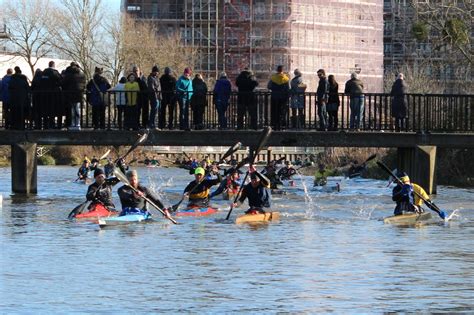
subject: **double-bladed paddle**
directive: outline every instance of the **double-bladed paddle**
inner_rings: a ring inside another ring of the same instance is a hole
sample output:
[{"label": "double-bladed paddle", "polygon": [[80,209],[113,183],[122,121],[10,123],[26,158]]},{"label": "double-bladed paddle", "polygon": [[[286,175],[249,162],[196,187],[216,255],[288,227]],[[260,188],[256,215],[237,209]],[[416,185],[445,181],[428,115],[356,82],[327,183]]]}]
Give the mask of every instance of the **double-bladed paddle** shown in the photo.
[{"label": "double-bladed paddle", "polygon": [[[266,127],[263,131],[263,132],[259,140],[259,141],[258,145],[253,153],[251,150],[249,157],[248,156],[249,165],[252,165],[255,161],[256,158],[265,145],[270,135],[272,130],[270,127]],[[248,170],[245,176],[239,189],[231,205],[228,213],[225,220],[229,220],[231,214],[233,210],[233,207],[239,196],[242,190],[245,185],[245,182],[249,174]]]},{"label": "double-bladed paddle", "polygon": [[[230,156],[235,153],[235,152],[241,148],[241,142],[238,142],[228,149],[220,159],[217,164],[220,164],[224,162],[226,158]],[[179,202],[172,206],[172,210],[173,212],[177,210],[181,203],[184,201],[185,195],[183,195]],[[188,192],[188,196],[190,194],[199,186],[200,182],[199,182]],[[206,177],[204,176],[201,178],[203,179]],[[207,169],[206,172],[207,174]]]},{"label": "double-bladed paddle", "polygon": [[[140,191],[131,185],[128,179],[121,171],[118,167],[114,167],[114,173],[117,178],[125,185],[129,187],[133,190],[138,193]],[[172,222],[172,223],[177,224],[177,221],[176,221],[170,216],[164,212],[164,210],[157,206],[155,203],[145,196],[139,196],[149,203],[156,209],[164,216]]]},{"label": "double-bladed paddle", "polygon": [[[432,202],[424,197],[414,190],[413,190],[416,195],[421,199],[424,201],[428,208],[429,208],[434,211],[444,220],[446,217],[446,213],[443,211]],[[403,183],[383,162],[379,161],[377,161],[377,165],[387,172],[399,185],[403,185]]]},{"label": "double-bladed paddle", "polygon": [[117,165],[117,164],[120,160],[124,160],[127,156],[141,144],[146,141],[147,137],[148,137],[149,131],[147,128],[144,132],[130,148],[124,155],[118,158],[117,159],[114,164]]}]

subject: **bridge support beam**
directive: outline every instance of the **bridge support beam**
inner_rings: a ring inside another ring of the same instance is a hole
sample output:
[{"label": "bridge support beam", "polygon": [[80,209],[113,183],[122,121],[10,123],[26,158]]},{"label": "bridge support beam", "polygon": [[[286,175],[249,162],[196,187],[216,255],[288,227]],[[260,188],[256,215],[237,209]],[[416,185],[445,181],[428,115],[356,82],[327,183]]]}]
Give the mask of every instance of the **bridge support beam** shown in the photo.
[{"label": "bridge support beam", "polygon": [[436,179],[435,175],[436,165],[436,146],[418,146],[414,148],[398,148],[398,169],[408,173],[412,181],[423,187],[428,194],[436,194]]},{"label": "bridge support beam", "polygon": [[33,194],[37,194],[37,170],[36,143],[20,143],[11,145],[11,162],[12,184],[12,189],[13,193]]}]

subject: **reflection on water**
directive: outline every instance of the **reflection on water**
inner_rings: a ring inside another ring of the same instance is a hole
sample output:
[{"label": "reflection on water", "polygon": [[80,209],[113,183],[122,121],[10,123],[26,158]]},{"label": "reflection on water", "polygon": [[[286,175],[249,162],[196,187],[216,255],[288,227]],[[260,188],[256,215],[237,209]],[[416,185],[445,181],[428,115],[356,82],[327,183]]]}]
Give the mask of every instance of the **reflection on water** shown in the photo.
[{"label": "reflection on water", "polygon": [[[392,213],[393,207],[386,181],[354,180],[344,182],[341,193],[331,193],[312,190],[312,177],[296,176],[296,187],[284,187],[285,194],[274,194],[273,208],[281,212],[281,221],[257,225],[236,225],[225,219],[230,203],[217,197],[214,203],[221,211],[214,216],[199,218],[179,218],[180,225],[174,225],[155,215],[157,220],[151,223],[101,229],[93,222],[68,221],[66,217],[73,208],[85,200],[86,185],[74,183],[76,169],[69,167],[38,167],[38,195],[26,197],[11,195],[10,169],[2,169],[0,175],[0,192],[4,199],[0,214],[0,313],[67,313],[74,312],[141,313],[145,312],[162,313],[287,312],[296,313],[441,312],[472,311],[474,307],[474,251],[471,238],[474,233],[473,190],[439,186],[436,204],[449,214],[449,221],[415,227],[398,227],[383,224],[382,219]],[[141,180],[160,194],[167,205],[176,203],[181,197],[182,189],[193,178],[182,169],[144,168],[138,170]],[[231,219],[244,212],[245,207],[233,209]],[[114,201],[119,204],[115,187]]]}]

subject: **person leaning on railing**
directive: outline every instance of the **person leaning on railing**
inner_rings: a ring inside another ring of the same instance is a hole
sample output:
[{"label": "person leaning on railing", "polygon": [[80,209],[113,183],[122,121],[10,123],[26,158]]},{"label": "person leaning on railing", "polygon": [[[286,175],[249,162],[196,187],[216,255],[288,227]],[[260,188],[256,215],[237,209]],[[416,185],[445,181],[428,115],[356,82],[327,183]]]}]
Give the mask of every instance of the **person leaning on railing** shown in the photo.
[{"label": "person leaning on railing", "polygon": [[105,129],[105,113],[106,107],[108,100],[107,90],[111,88],[111,86],[107,79],[103,75],[102,77],[103,69],[96,66],[94,76],[88,83],[86,87],[88,94],[89,98],[89,102],[92,107],[92,121],[94,129]]},{"label": "person leaning on railing", "polygon": [[351,75],[351,79],[347,81],[345,85],[345,89],[344,93],[350,95],[350,111],[351,109],[350,118],[350,129],[360,130],[360,124],[362,119],[364,115],[364,105],[365,97],[363,93],[364,86],[361,80],[357,79],[357,73],[353,72]]}]

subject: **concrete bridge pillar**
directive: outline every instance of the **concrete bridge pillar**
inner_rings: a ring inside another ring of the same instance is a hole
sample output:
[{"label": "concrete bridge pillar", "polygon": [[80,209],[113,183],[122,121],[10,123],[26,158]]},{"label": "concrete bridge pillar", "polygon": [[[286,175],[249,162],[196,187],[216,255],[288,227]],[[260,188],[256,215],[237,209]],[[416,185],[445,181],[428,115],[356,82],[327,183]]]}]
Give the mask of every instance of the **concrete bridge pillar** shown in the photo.
[{"label": "concrete bridge pillar", "polygon": [[414,148],[398,148],[398,162],[397,169],[407,172],[413,182],[416,183],[424,188],[428,194],[436,194],[436,180],[435,176],[436,170],[436,146],[418,146]]},{"label": "concrete bridge pillar", "polygon": [[37,162],[36,151],[37,143],[19,143],[11,146],[11,159],[12,181],[12,190],[14,193],[35,194],[37,193]]}]

